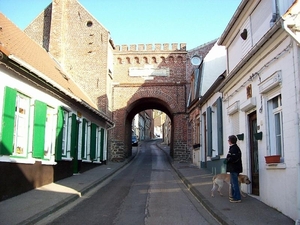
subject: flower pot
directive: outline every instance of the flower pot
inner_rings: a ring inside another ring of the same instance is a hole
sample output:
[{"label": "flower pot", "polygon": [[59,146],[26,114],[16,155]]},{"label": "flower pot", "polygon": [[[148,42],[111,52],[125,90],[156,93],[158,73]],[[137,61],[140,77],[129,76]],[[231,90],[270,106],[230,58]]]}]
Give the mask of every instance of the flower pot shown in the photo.
[{"label": "flower pot", "polygon": [[272,163],[280,163],[280,157],[282,156],[278,155],[272,155],[270,156],[265,156],[265,160],[267,164]]}]

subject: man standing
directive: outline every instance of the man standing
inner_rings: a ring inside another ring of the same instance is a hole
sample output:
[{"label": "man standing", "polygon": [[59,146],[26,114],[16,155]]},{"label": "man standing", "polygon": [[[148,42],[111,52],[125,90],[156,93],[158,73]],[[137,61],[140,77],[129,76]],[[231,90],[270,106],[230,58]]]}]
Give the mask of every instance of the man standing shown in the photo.
[{"label": "man standing", "polygon": [[230,202],[234,203],[238,203],[241,202],[241,196],[239,188],[238,177],[239,175],[243,170],[242,166],[241,151],[237,144],[236,145],[237,139],[238,138],[234,135],[230,135],[228,138],[229,147],[229,151],[226,158],[227,158],[227,169],[226,171],[230,173],[230,177],[231,189],[232,197],[230,197]]}]

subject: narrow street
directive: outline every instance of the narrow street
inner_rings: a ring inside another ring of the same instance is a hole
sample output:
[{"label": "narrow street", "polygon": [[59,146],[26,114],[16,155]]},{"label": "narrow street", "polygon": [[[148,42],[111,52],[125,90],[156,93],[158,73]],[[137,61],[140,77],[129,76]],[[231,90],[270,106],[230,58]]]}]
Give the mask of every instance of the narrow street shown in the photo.
[{"label": "narrow street", "polygon": [[139,152],[134,161],[98,188],[72,204],[72,207],[66,208],[48,217],[38,224],[100,224],[107,225],[111,224],[118,225],[140,225],[144,224],[149,225],[167,224],[178,225],[199,224],[203,225],[208,224],[218,224],[184,186],[170,165],[166,154],[157,146],[155,141],[140,143]]}]

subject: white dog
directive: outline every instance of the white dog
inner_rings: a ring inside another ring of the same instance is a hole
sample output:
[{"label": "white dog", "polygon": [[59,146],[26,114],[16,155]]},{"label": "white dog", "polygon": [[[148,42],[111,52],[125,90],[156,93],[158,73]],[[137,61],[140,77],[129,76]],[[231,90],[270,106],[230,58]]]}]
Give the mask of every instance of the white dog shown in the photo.
[{"label": "white dog", "polygon": [[[230,181],[230,174],[222,173],[224,174],[218,174],[214,176],[212,180],[213,182],[213,187],[211,191],[211,196],[214,197],[214,192],[218,185],[218,191],[221,196],[223,196],[223,194],[221,192],[222,186],[223,188],[223,183],[226,182],[229,186],[229,197],[232,197]],[[247,175],[244,175],[240,174],[238,178],[240,189],[241,194],[243,197],[247,197],[246,196],[241,190],[241,183],[250,184],[251,182]]]}]

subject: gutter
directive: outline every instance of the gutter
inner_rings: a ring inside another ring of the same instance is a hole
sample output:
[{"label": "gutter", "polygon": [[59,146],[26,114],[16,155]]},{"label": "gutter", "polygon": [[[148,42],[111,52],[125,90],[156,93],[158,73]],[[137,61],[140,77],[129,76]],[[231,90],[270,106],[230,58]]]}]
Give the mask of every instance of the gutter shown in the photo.
[{"label": "gutter", "polygon": [[289,15],[289,18],[285,19],[283,19],[282,26],[287,33],[294,39],[295,42],[296,40],[297,45],[300,45],[300,38],[298,37],[297,36],[292,30],[293,29],[289,27],[296,27],[295,20],[294,22],[294,17],[298,15],[293,14],[295,15]]},{"label": "gutter", "polygon": [[109,119],[109,118],[98,110],[97,110],[81,99],[64,89],[63,87],[47,77],[47,76],[36,69],[21,59],[11,54],[7,57],[11,60],[17,63],[22,67],[33,73],[37,76],[45,81],[51,85],[55,88],[59,89],[58,90],[77,102],[84,106],[86,108],[93,112],[97,115],[104,119],[108,123],[110,128],[109,129],[113,128],[115,126],[114,122]]}]

